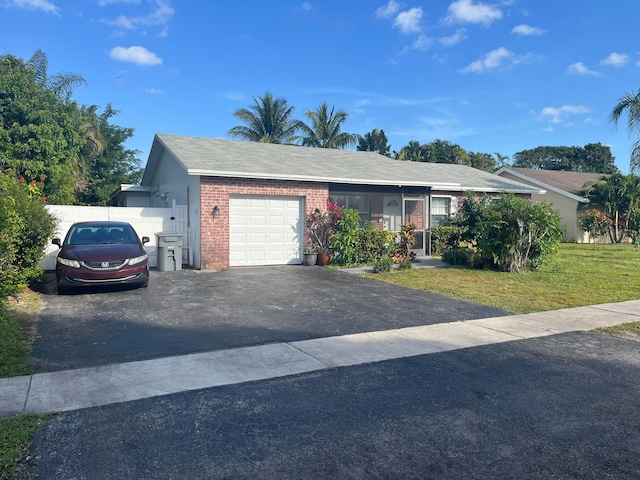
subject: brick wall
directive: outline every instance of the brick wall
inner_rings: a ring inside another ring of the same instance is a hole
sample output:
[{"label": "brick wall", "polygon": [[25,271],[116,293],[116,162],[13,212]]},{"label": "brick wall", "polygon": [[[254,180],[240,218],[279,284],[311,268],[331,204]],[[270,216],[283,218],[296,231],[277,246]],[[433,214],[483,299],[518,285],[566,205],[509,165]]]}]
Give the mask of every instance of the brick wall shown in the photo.
[{"label": "brick wall", "polygon": [[[204,271],[229,267],[229,239],[230,235],[229,222],[229,195],[263,195],[305,197],[305,216],[318,208],[324,212],[329,194],[328,185],[321,183],[269,180],[211,177],[201,177],[201,203],[200,207],[201,225],[201,267]],[[219,210],[218,216],[214,219],[211,213],[216,205]]]}]

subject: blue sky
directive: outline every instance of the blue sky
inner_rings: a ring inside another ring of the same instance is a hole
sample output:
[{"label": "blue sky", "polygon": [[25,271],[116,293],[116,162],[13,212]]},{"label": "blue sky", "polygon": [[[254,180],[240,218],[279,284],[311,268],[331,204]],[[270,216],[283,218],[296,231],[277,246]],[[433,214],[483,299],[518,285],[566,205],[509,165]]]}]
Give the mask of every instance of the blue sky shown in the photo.
[{"label": "blue sky", "polygon": [[508,154],[542,145],[582,145],[599,142],[610,146],[620,169],[627,174],[631,144],[624,122],[615,130],[607,120],[612,107],[623,94],[640,88],[640,46],[636,36],[640,5],[636,0],[561,0],[510,0],[481,2],[476,0],[385,1],[365,0],[267,1],[151,0],[0,0],[0,52],[27,59],[40,47],[49,57],[49,73],[68,71],[82,74],[89,84],[74,91],[77,102],[104,107],[109,101],[120,113],[113,123],[135,129],[135,136],[127,146],[138,149],[144,166],[155,133],[225,138],[228,129],[239,124],[232,112],[268,91],[294,105],[296,119],[323,101],[350,113],[343,130],[363,135],[375,128],[384,130],[394,151],[414,140],[425,143],[438,139],[453,141],[469,151]]}]

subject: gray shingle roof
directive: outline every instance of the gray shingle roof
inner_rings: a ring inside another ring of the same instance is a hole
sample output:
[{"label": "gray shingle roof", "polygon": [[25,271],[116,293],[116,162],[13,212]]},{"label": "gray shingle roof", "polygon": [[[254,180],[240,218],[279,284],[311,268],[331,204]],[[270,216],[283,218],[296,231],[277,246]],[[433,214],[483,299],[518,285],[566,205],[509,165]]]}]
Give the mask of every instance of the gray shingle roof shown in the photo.
[{"label": "gray shingle roof", "polygon": [[333,149],[325,149],[206,138],[156,134],[142,182],[150,181],[164,151],[168,151],[190,175],[309,181],[348,184],[418,186],[430,187],[435,190],[471,190],[492,192],[505,191],[520,193],[540,193],[538,189],[463,165],[442,164],[398,161],[375,153]]},{"label": "gray shingle roof", "polygon": [[592,173],[565,171],[546,170],[538,169],[532,169],[516,167],[509,167],[504,170],[528,177],[528,178],[556,188],[575,195],[579,195],[585,183],[600,180],[604,174],[598,173]]}]

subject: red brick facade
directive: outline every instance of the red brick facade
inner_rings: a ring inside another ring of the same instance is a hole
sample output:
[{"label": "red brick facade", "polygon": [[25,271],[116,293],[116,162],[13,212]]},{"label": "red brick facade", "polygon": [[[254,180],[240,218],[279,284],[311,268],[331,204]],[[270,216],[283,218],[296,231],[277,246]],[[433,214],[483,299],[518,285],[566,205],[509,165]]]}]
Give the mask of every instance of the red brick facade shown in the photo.
[{"label": "red brick facade", "polygon": [[[329,196],[328,185],[323,183],[233,178],[209,177],[201,177],[201,197],[200,208],[201,230],[201,270],[211,270],[229,267],[229,240],[230,236],[229,219],[229,195],[262,195],[304,197],[305,215],[311,213],[317,208],[324,210]],[[212,211],[216,205],[220,213],[213,219]]]}]

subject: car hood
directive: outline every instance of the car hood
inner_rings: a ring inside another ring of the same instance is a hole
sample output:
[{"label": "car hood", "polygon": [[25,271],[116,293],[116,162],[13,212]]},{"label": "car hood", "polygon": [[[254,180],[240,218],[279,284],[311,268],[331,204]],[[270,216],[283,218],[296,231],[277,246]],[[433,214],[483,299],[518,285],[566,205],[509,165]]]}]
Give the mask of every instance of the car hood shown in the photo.
[{"label": "car hood", "polygon": [[147,252],[138,244],[103,244],[99,245],[88,245],[66,246],[61,249],[59,255],[65,258],[81,261],[109,261],[122,260],[126,258],[133,258],[143,255]]}]

